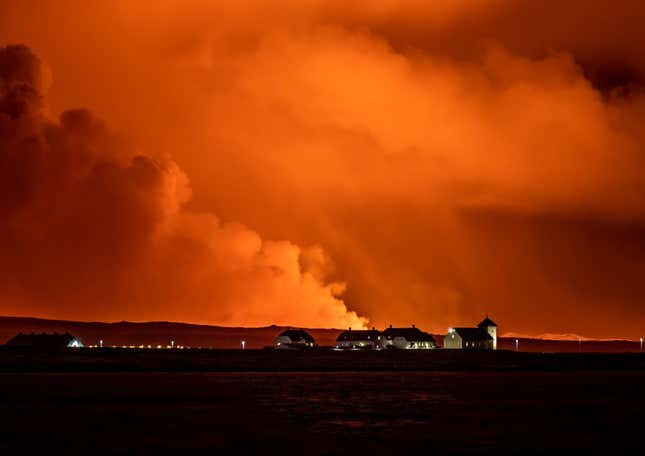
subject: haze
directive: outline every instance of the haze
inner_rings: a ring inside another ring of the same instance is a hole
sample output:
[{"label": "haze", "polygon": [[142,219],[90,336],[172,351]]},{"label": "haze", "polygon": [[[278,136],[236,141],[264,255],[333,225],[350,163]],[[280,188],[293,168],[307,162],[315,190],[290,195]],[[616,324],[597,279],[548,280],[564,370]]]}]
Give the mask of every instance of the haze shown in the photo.
[{"label": "haze", "polygon": [[539,2],[524,0],[383,1],[364,6],[330,1],[109,1],[1,1],[0,7],[0,314],[88,320],[173,320],[225,325],[259,326],[272,324],[317,327],[416,325],[433,332],[478,322],[487,311],[503,330],[533,334],[574,332],[590,337],[641,337],[645,323],[645,129],[645,42],[642,38],[645,8],[639,0]]}]

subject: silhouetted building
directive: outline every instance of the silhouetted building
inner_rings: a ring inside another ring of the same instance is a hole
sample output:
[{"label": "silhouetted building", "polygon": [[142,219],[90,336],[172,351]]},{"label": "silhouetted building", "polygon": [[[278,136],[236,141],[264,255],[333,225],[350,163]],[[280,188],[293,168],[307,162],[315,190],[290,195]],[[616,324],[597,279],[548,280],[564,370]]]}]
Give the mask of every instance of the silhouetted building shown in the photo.
[{"label": "silhouetted building", "polygon": [[314,339],[308,332],[301,330],[287,329],[276,338],[275,345],[276,349],[292,349],[314,347],[315,343]]},{"label": "silhouetted building", "polygon": [[411,328],[394,328],[390,325],[383,333],[384,341],[384,346],[387,348],[408,349],[432,349],[437,347],[436,343],[434,339],[430,334],[420,330],[413,325]]},{"label": "silhouetted building", "polygon": [[478,324],[478,328],[486,330],[493,340],[493,349],[496,350],[497,348],[497,333],[496,335],[497,325],[487,316],[483,321]]},{"label": "silhouetted building", "polygon": [[443,347],[449,349],[481,349],[496,350],[497,346],[497,337],[496,333],[497,325],[487,317],[474,328],[451,328],[443,340]]},{"label": "silhouetted building", "polygon": [[56,333],[44,333],[38,334],[34,333],[28,334],[19,333],[8,341],[6,345],[16,347],[27,347],[49,349],[74,348],[79,348],[84,346],[81,340],[69,333],[60,334]]},{"label": "silhouetted building", "polygon": [[372,330],[352,330],[350,329],[341,333],[337,339],[337,348],[342,349],[380,349],[384,348],[385,342],[381,332],[372,327]]}]

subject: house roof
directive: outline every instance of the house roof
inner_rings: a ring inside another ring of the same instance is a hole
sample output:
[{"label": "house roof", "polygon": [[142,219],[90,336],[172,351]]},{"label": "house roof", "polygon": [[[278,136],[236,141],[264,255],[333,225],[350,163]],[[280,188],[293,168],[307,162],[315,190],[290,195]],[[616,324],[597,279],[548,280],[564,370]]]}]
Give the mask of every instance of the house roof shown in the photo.
[{"label": "house roof", "polygon": [[314,343],[314,338],[307,332],[303,330],[287,329],[281,333],[278,337],[288,337],[294,342],[298,342],[302,340],[308,343]]},{"label": "house roof", "polygon": [[482,327],[491,326],[497,327],[497,326],[487,315],[486,317],[483,321],[478,324],[478,327]]},{"label": "house roof", "polygon": [[76,337],[69,333],[60,334],[56,333],[47,334],[47,333],[38,334],[34,333],[28,334],[19,333],[19,334],[10,339],[7,343],[8,346],[35,347],[45,348],[68,347],[70,343],[76,339]]},{"label": "house roof", "polygon": [[382,334],[388,339],[392,339],[396,337],[402,337],[409,341],[426,341],[435,342],[434,338],[429,334],[415,327],[407,328],[394,328],[390,327],[385,330]]},{"label": "house roof", "polygon": [[472,341],[481,341],[494,340],[488,333],[485,328],[476,327],[478,328],[453,328],[463,340]]},{"label": "house roof", "polygon": [[338,336],[337,341],[363,341],[367,340],[372,341],[376,341],[381,334],[381,332],[376,330],[347,330],[349,331],[344,331]]}]

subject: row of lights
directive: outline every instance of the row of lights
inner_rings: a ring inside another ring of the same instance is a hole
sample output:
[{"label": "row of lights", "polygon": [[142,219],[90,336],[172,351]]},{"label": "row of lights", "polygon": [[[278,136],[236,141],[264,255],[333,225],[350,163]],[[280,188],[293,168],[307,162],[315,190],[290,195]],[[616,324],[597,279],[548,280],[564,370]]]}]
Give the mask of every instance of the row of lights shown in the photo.
[{"label": "row of lights", "polygon": [[[179,345],[175,347],[174,341],[171,341],[171,344],[166,346],[158,345],[155,346],[151,345],[124,345],[120,346],[116,345],[111,346],[111,348],[136,349],[175,349],[173,348],[182,349],[190,349],[190,347],[188,346]],[[89,345],[88,348],[103,348],[103,342],[104,341],[100,340],[98,345]],[[519,339],[515,339],[515,351],[519,351]],[[242,350],[245,350],[246,346],[246,339],[241,341]],[[643,352],[643,342],[644,340],[641,336],[640,341],[640,351]],[[453,333],[455,332],[453,328],[450,328],[448,332]],[[579,339],[579,344],[581,344],[583,340]],[[362,342],[360,345],[363,346]]]},{"label": "row of lights", "polygon": [[[134,349],[190,349],[190,346],[186,346],[180,345],[175,346],[174,339],[170,344],[165,346],[159,345],[154,346],[152,345],[117,345],[112,345],[111,348]],[[104,348],[103,340],[100,340],[98,345],[89,345],[88,348]],[[246,346],[246,339],[241,341],[242,350],[245,350]]]},{"label": "row of lights", "polygon": [[[161,345],[113,345],[108,347],[110,348],[133,349],[190,349],[190,346],[185,346],[179,345],[175,347],[168,345],[165,346]],[[87,348],[104,348],[103,346],[97,345],[88,345]]]},{"label": "row of lights", "polygon": [[[170,340],[170,345],[143,345],[113,345],[109,347],[111,348],[134,349],[190,349],[190,347],[188,346],[179,345],[175,346],[174,340]],[[100,340],[98,345],[89,345],[88,348],[104,348],[103,340]]]}]

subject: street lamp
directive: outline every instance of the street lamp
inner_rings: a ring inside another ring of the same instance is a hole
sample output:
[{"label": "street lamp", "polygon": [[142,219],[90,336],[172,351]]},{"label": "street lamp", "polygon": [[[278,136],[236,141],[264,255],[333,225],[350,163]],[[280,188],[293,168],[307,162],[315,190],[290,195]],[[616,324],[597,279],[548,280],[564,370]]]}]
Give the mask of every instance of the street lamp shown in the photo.
[{"label": "street lamp", "polygon": [[519,350],[519,340],[517,339],[515,339],[515,347],[517,353]]},{"label": "street lamp", "polygon": [[246,340],[242,340],[241,343],[243,351],[244,349],[245,351]]},{"label": "street lamp", "polygon": [[640,340],[640,351],[642,354],[643,350],[643,337],[641,337]]}]

